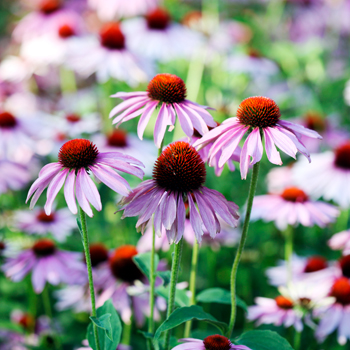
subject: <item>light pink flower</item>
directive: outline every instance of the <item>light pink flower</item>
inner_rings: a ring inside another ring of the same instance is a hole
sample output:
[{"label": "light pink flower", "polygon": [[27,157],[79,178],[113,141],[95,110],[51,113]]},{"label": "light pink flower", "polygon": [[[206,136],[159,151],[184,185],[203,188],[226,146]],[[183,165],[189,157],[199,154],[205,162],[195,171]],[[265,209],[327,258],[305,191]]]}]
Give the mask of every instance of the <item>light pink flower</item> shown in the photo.
[{"label": "light pink flower", "polygon": [[284,166],[276,168],[272,168],[268,173],[266,178],[268,193],[279,194],[281,193],[287,188],[295,185],[292,168],[293,165],[287,165],[289,166]]},{"label": "light pink flower", "polygon": [[116,192],[126,196],[129,192],[129,183],[112,169],[114,169],[134,175],[142,179],[144,173],[139,167],[144,166],[141,162],[134,158],[118,152],[113,152],[99,153],[95,145],[88,140],[82,139],[77,139],[66,142],[61,148],[58,157],[60,162],[54,163],[50,163],[43,167],[39,174],[39,178],[35,181],[29,190],[27,200],[33,195],[30,205],[31,210],[46,187],[48,187],[47,200],[44,208],[47,215],[51,214],[52,207],[54,200],[64,183],[64,194],[68,207],[73,214],[77,213],[76,197],[81,208],[85,211],[88,216],[92,217],[93,213],[89,203],[91,203],[96,210],[100,211],[102,207],[100,196],[96,186],[89,176],[90,171],[98,179]]},{"label": "light pink flower", "polygon": [[155,144],[159,149],[168,125],[170,130],[174,129],[176,114],[182,129],[187,136],[191,137],[195,129],[202,135],[208,132],[208,126],[215,127],[216,123],[207,111],[208,107],[199,105],[186,99],[186,86],[182,79],[173,74],[158,74],[149,82],[146,92],[132,92],[128,93],[122,92],[117,93],[111,96],[125,100],[110,111],[110,118],[118,115],[112,123],[117,125],[141,115],[138,125],[137,132],[138,136],[142,140],[145,129],[153,113],[157,107],[161,107],[155,124],[154,135]]},{"label": "light pink flower", "polygon": [[334,221],[339,214],[339,210],[334,206],[324,202],[310,200],[304,191],[296,187],[288,187],[280,195],[274,194],[268,195],[256,196],[254,199],[251,217],[251,220],[263,219],[265,222],[274,221],[277,228],[283,230],[289,225],[295,226],[300,223],[301,225],[309,227],[310,226],[316,225],[322,228]]},{"label": "light pink flower", "polygon": [[29,182],[31,178],[30,172],[26,166],[6,160],[0,160],[0,194],[5,193],[9,190],[13,190],[16,191],[21,189],[25,187]]},{"label": "light pink flower", "polygon": [[[195,149],[186,142],[178,141],[168,146],[155,163],[153,174],[153,179],[144,181],[132,192],[119,203],[124,211],[123,217],[139,216],[136,226],[143,233],[149,221],[154,213],[154,227],[157,235],[161,235],[164,226],[168,241],[178,243],[184,234],[186,215],[185,201],[187,196],[189,207],[189,218],[197,240],[200,244],[204,233],[203,226],[209,233],[212,239],[222,230],[218,218],[221,217],[229,226],[237,227],[238,214],[237,213],[238,207],[235,203],[227,201],[223,195],[216,191],[204,187],[206,172],[204,163]],[[196,204],[199,206],[197,211]]]},{"label": "light pink flower", "polygon": [[308,151],[299,140],[297,135],[300,134],[313,138],[322,138],[315,131],[307,129],[299,125],[286,121],[280,120],[280,110],[276,103],[272,100],[266,97],[251,97],[244,100],[240,105],[237,111],[237,117],[227,119],[220,125],[205,135],[193,145],[202,148],[209,143],[214,142],[209,155],[209,164],[213,163],[216,154],[220,151],[222,152],[218,165],[219,167],[223,166],[232,155],[242,139],[245,133],[252,130],[244,143],[241,154],[240,167],[242,178],[245,179],[248,173],[249,165],[255,164],[261,160],[263,154],[262,135],[264,135],[265,143],[265,148],[268,158],[271,163],[281,165],[282,163],[280,155],[275,146],[276,145],[283,151],[290,156],[294,158],[298,151],[305,155],[310,163],[310,156]]},{"label": "light pink flower", "polygon": [[342,254],[345,255],[349,255],[350,253],[350,230],[346,230],[336,234],[332,236],[330,240],[328,241],[328,245],[334,250],[342,250]]},{"label": "light pink flower", "polygon": [[81,271],[85,268],[80,259],[80,253],[71,252],[59,250],[51,240],[47,239],[41,239],[34,244],[31,249],[25,250],[19,253],[18,257],[8,258],[2,268],[6,276],[15,282],[21,281],[29,272],[33,272],[31,278],[33,287],[36,293],[41,293],[44,288],[46,282],[55,285],[62,283],[74,284],[81,282],[79,279],[82,275]]}]

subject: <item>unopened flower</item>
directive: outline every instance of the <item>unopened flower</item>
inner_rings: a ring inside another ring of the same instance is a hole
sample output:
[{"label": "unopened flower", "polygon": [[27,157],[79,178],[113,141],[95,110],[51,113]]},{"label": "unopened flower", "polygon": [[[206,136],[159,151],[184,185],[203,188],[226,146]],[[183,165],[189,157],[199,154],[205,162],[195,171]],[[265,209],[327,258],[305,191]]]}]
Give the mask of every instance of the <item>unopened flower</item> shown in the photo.
[{"label": "unopened flower", "polygon": [[[184,234],[186,215],[185,200],[189,205],[189,216],[192,227],[198,242],[201,242],[205,227],[213,239],[222,229],[217,217],[221,217],[228,225],[236,227],[238,218],[236,203],[228,202],[222,194],[214,190],[209,189],[203,186],[206,176],[205,165],[197,151],[186,142],[178,141],[168,146],[162,153],[154,165],[153,179],[142,182],[139,186],[120,202],[123,212],[123,217],[139,216],[136,226],[143,233],[149,221],[154,213],[154,228],[157,235],[161,235],[164,226],[169,243],[178,243]],[[196,204],[199,206],[197,211]]]},{"label": "unopened flower", "polygon": [[76,197],[81,208],[92,218],[93,214],[89,202],[94,206],[96,210],[100,211],[102,207],[100,196],[96,186],[89,176],[90,171],[98,179],[116,192],[126,196],[129,192],[129,185],[126,180],[113,170],[114,169],[134,175],[140,178],[143,178],[143,172],[139,167],[144,165],[141,162],[134,158],[118,152],[113,152],[99,153],[96,146],[90,141],[85,139],[75,139],[65,143],[61,148],[58,157],[60,162],[48,164],[42,168],[39,174],[39,178],[35,181],[28,192],[27,201],[33,195],[30,205],[31,210],[46,187],[48,187],[47,200],[44,208],[47,215],[51,214],[52,207],[54,200],[64,183],[64,194],[68,207],[73,214],[77,213]]},{"label": "unopened flower", "polygon": [[159,106],[160,110],[155,124],[154,135],[155,144],[160,148],[167,126],[170,125],[170,130],[174,128],[176,116],[177,115],[181,127],[187,136],[191,137],[194,132],[194,128],[202,135],[208,132],[208,126],[215,128],[216,124],[212,117],[206,110],[208,107],[199,105],[186,99],[186,87],[184,81],[175,75],[165,73],[156,75],[150,82],[145,92],[129,92],[131,93],[120,92],[111,96],[125,100],[110,111],[110,117],[117,116],[112,123],[117,125],[141,115],[138,125],[137,132],[140,139],[142,140],[145,129],[151,117],[154,110]]},{"label": "unopened flower", "polygon": [[266,153],[268,158],[271,163],[281,165],[282,163],[280,155],[276,149],[275,145],[288,155],[294,158],[298,150],[307,157],[310,163],[310,157],[309,153],[305,147],[299,140],[299,135],[304,135],[313,138],[321,138],[321,136],[316,132],[290,122],[280,120],[280,110],[276,103],[272,100],[266,97],[249,97],[242,102],[237,111],[237,117],[227,119],[220,125],[205,135],[193,145],[196,147],[202,148],[209,143],[214,142],[209,155],[209,164],[212,164],[216,154],[221,150],[222,153],[218,164],[220,168],[232,155],[246,132],[251,131],[244,143],[241,154],[240,166],[242,178],[245,179],[248,173],[249,165],[255,164],[261,160],[263,152],[262,135],[264,136]]}]

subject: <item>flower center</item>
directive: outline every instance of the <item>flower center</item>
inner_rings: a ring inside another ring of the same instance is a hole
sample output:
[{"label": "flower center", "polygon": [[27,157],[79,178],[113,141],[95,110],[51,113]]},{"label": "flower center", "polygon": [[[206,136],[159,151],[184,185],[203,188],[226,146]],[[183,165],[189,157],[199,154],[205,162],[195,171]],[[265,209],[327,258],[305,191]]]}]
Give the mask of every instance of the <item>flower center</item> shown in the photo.
[{"label": "flower center", "polygon": [[124,281],[132,283],[133,281],[141,279],[143,275],[132,259],[138,253],[135,246],[131,245],[125,245],[116,249],[113,254],[109,259],[109,265],[112,272],[115,277]]},{"label": "flower center", "polygon": [[148,85],[147,89],[148,95],[151,99],[167,103],[178,103],[184,101],[186,94],[186,87],[184,81],[176,75],[165,73],[157,75],[152,79]]},{"label": "flower center", "polygon": [[90,141],[85,139],[75,139],[65,143],[61,148],[58,155],[58,159],[62,166],[67,168],[74,169],[86,168],[93,165],[96,158],[99,153],[96,146]]},{"label": "flower center", "polygon": [[343,169],[350,170],[350,142],[348,142],[336,149],[335,154],[335,160],[334,162],[335,166],[336,166]]},{"label": "flower center", "polygon": [[96,266],[103,262],[108,260],[108,251],[106,247],[101,243],[93,243],[95,244],[91,244],[89,248],[91,259],[91,263],[94,268]]},{"label": "flower center", "polygon": [[119,24],[111,22],[106,24],[101,28],[100,33],[100,39],[102,46],[103,46],[109,49],[116,50],[120,50],[125,48],[125,37],[120,28]]},{"label": "flower center", "polygon": [[1,112],[0,115],[0,128],[13,128],[17,125],[17,121],[15,117],[11,114],[7,112]]},{"label": "flower center", "polygon": [[41,210],[37,215],[36,217],[38,221],[45,223],[49,223],[54,221],[55,219],[55,214],[53,213],[49,214],[51,215],[46,215],[45,211],[43,210]]},{"label": "flower center", "polygon": [[322,270],[326,268],[327,268],[327,264],[326,259],[320,256],[313,256],[308,259],[306,265],[304,269],[304,273],[310,273]]},{"label": "flower center", "polygon": [[107,142],[109,146],[116,147],[126,147],[127,145],[127,132],[121,129],[115,129],[112,134],[110,134],[107,138]]},{"label": "flower center", "polygon": [[275,298],[275,301],[278,307],[282,309],[289,310],[287,309],[292,309],[294,305],[293,306],[293,302],[289,299],[285,297],[280,295]]},{"label": "flower center", "polygon": [[71,123],[75,123],[80,121],[81,119],[82,118],[78,115],[73,113],[72,114],[68,114],[66,117],[66,120]]},{"label": "flower center", "polygon": [[27,330],[28,330],[32,329],[35,325],[35,321],[33,317],[29,314],[23,314],[23,316],[18,320],[18,324],[20,325]]},{"label": "flower center", "polygon": [[330,295],[336,298],[336,301],[341,304],[346,305],[350,304],[350,283],[347,277],[342,277],[338,279],[337,279],[333,285],[331,291]]},{"label": "flower center", "polygon": [[59,36],[64,39],[75,35],[75,31],[73,27],[68,24],[63,24],[65,25],[60,26],[58,32]]},{"label": "flower center", "polygon": [[0,241],[0,251],[3,251],[4,250],[6,246],[4,242],[2,241]]},{"label": "flower center", "polygon": [[304,298],[299,298],[299,303],[301,307],[305,309],[309,309],[310,307],[311,300],[310,298],[302,297]]},{"label": "flower center", "polygon": [[305,192],[300,189],[296,187],[289,187],[291,188],[286,188],[281,195],[282,198],[287,201],[294,202],[298,202],[303,203],[308,200],[308,197]]},{"label": "flower center", "polygon": [[54,242],[49,239],[42,239],[40,240],[39,240],[33,245],[32,249],[33,251],[37,257],[44,257],[48,256],[53,255],[56,249]]},{"label": "flower center", "polygon": [[185,193],[188,192],[199,189],[206,179],[206,172],[205,165],[198,152],[190,145],[186,142],[182,141],[178,141],[169,145],[162,153],[156,162],[153,171],[153,177],[159,186],[167,190]]},{"label": "flower center", "polygon": [[350,255],[345,255],[347,256],[344,256],[339,260],[340,266],[342,270],[343,276],[350,278]]},{"label": "flower center", "polygon": [[205,349],[206,350],[227,350],[231,349],[231,345],[232,345],[229,339],[223,336],[219,335],[213,335],[205,338],[203,341]]},{"label": "flower center", "polygon": [[42,0],[39,5],[39,8],[41,12],[47,15],[48,15],[56,11],[61,8],[61,4],[59,0]]},{"label": "flower center", "polygon": [[271,99],[266,97],[256,96],[258,97],[250,97],[242,101],[237,111],[237,116],[239,120],[243,125],[262,128],[275,126],[279,120],[280,116],[280,112],[279,108],[275,102]]},{"label": "flower center", "polygon": [[251,47],[248,50],[248,56],[252,58],[260,58],[262,57],[261,53],[256,49]]},{"label": "flower center", "polygon": [[151,12],[146,16],[147,24],[147,25],[149,29],[161,30],[165,30],[168,26],[171,19],[170,15],[166,10],[159,8],[157,8]]},{"label": "flower center", "polygon": [[[200,134],[197,129],[194,128],[193,131],[193,136],[199,138],[201,138],[203,135]],[[213,127],[208,126],[209,131],[213,129],[215,128]],[[221,124],[222,123],[216,122],[216,126],[220,126]]]},{"label": "flower center", "polygon": [[306,127],[312,130],[318,131],[320,132],[325,131],[326,127],[326,123],[324,119],[318,113],[314,112],[308,112],[304,117],[306,125]]}]

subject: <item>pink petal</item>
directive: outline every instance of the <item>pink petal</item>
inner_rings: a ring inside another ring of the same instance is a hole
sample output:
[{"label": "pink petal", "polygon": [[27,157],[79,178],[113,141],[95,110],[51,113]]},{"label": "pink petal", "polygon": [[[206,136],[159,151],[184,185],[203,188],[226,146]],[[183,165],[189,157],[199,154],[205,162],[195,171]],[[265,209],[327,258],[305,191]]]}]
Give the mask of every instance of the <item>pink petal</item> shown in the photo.
[{"label": "pink petal", "polygon": [[202,196],[199,191],[194,192],[194,193],[199,210],[204,225],[209,233],[211,238],[215,237],[217,232],[216,229],[216,224],[215,220],[214,215],[210,207],[206,202],[205,198],[202,198]]},{"label": "pink petal", "polygon": [[184,104],[190,108],[197,111],[197,112],[202,118],[206,124],[207,125],[211,127],[215,128],[217,125],[210,113],[206,110],[206,106],[203,106],[193,102],[189,100],[185,100]]},{"label": "pink petal", "polygon": [[104,164],[109,166],[117,170],[130,174],[137,176],[138,178],[143,179],[144,174],[143,170],[140,169],[134,166],[122,161],[118,161],[111,159],[107,159],[106,157],[106,159],[98,161],[98,164]]},{"label": "pink petal", "polygon": [[84,193],[84,189],[82,184],[80,180],[79,182],[77,177],[76,186],[76,196],[79,204],[82,209],[89,217],[93,217],[93,213],[88,201]]},{"label": "pink petal", "polygon": [[136,97],[143,96],[147,96],[148,94],[148,92],[141,91],[139,92],[119,92],[115,94],[111,95],[110,96],[110,97],[115,98],[119,98],[125,100]]},{"label": "pink petal", "polygon": [[108,159],[119,160],[136,165],[144,168],[145,167],[144,164],[135,158],[131,156],[124,154],[120,152],[102,152],[104,153],[100,153],[97,157],[97,161],[100,160],[104,160]]},{"label": "pink petal", "polygon": [[187,107],[187,105],[183,103],[180,104],[180,105],[187,114],[189,117],[192,123],[194,128],[202,135],[206,134],[209,130],[208,127],[202,118],[195,109],[190,109],[192,108]]},{"label": "pink petal", "polygon": [[158,116],[156,120],[154,131],[154,138],[157,148],[160,148],[163,139],[165,134],[166,128],[168,124],[169,118],[168,109],[166,103],[163,103],[160,109]]},{"label": "pink petal", "polygon": [[188,196],[189,206],[190,222],[195,233],[197,241],[200,244],[202,240],[203,233],[202,224],[202,220],[200,216],[194,203],[191,195]]},{"label": "pink petal", "polygon": [[109,118],[110,118],[116,115],[122,111],[128,108],[129,108],[137,103],[144,102],[145,104],[148,100],[148,98],[146,98],[143,96],[141,97],[137,97],[129,99],[120,103],[120,104],[113,108],[109,114]]},{"label": "pink petal", "polygon": [[281,165],[282,165],[282,163],[280,155],[276,148],[272,137],[269,129],[268,127],[263,129],[265,141],[265,148],[267,156],[270,162],[274,164]]},{"label": "pink petal", "polygon": [[185,134],[190,137],[193,135],[193,126],[191,121],[189,117],[186,112],[182,109],[180,105],[176,103],[172,104],[174,105],[181,127]]},{"label": "pink petal", "polygon": [[181,194],[178,195],[177,206],[177,212],[176,216],[177,224],[177,235],[176,239],[174,243],[177,244],[181,239],[184,233],[186,216],[186,209],[184,204],[183,199]]},{"label": "pink petal", "polygon": [[171,192],[168,196],[168,197],[164,199],[166,201],[163,212],[162,213],[162,222],[165,228],[165,229],[169,230],[174,222],[174,221],[176,217],[176,201],[173,193]]},{"label": "pink petal", "polygon": [[[127,117],[128,119],[126,120],[129,120],[136,117],[141,114],[141,106],[142,108],[145,104],[145,101],[141,101],[143,102],[139,102],[133,105],[127,109],[122,113],[114,119],[112,124],[116,124],[124,122],[125,119],[125,122]],[[132,118],[129,117],[132,115]]]},{"label": "pink petal", "polygon": [[75,170],[73,170],[68,174],[64,188],[64,195],[69,209],[73,214],[77,214],[77,207],[75,199],[75,187],[74,189],[75,183]]},{"label": "pink petal", "polygon": [[289,137],[283,134],[280,130],[275,127],[270,127],[269,130],[271,138],[272,136],[273,141],[276,145],[279,148],[284,152],[290,156],[295,159],[295,156],[297,152],[297,149],[295,145],[290,139]]},{"label": "pink petal", "polygon": [[101,199],[98,191],[95,184],[94,183],[88,175],[85,169],[81,168],[78,172],[77,177],[77,182],[80,182],[84,192],[85,196],[90,203],[94,206],[97,211],[101,211],[102,209]]},{"label": "pink petal", "polygon": [[322,136],[320,135],[315,131],[298,124],[293,123],[288,121],[281,120],[277,123],[280,125],[292,131],[292,132],[296,132],[298,133],[306,136],[312,138],[322,139]]},{"label": "pink petal", "polygon": [[142,141],[144,131],[151,117],[153,112],[158,104],[158,101],[154,101],[147,103],[147,104],[142,114],[138,124],[137,131],[138,136]]}]

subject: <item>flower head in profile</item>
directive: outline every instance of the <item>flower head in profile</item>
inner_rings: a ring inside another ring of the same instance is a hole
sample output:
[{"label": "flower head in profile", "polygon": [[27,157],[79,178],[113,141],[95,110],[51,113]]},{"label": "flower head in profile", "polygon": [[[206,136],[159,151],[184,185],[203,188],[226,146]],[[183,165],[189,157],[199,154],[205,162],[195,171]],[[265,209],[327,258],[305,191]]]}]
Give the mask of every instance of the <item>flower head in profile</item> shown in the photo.
[{"label": "flower head in profile", "polygon": [[186,338],[178,340],[184,343],[173,348],[173,350],[252,350],[244,345],[235,345],[227,338],[223,336],[217,334],[213,335],[207,337],[203,340],[191,338]]},{"label": "flower head in profile", "polygon": [[253,165],[261,160],[263,153],[262,137],[265,142],[265,151],[270,162],[274,164],[281,165],[282,161],[276,146],[285,153],[294,158],[298,151],[307,157],[310,163],[311,162],[309,153],[305,147],[300,141],[300,135],[321,139],[321,137],[317,132],[287,121],[280,120],[280,112],[279,108],[275,102],[269,98],[258,96],[245,99],[240,105],[237,111],[237,117],[227,119],[220,125],[205,135],[193,145],[201,148],[209,143],[214,142],[209,155],[209,164],[215,159],[215,155],[220,151],[222,152],[218,166],[221,167],[233,154],[246,132],[250,132],[242,148],[240,163],[241,177],[245,179],[249,169],[249,165]]},{"label": "flower head in profile", "polygon": [[238,216],[237,212],[238,206],[232,202],[228,202],[222,194],[214,190],[209,189],[203,186],[206,178],[206,172],[204,163],[197,151],[189,143],[182,141],[177,141],[167,147],[156,161],[153,172],[153,179],[144,181],[128,196],[123,198],[121,202],[124,217],[139,216],[136,226],[144,232],[148,222],[154,213],[154,224],[155,232],[160,236],[164,226],[169,243],[178,243],[184,234],[186,215],[185,201],[189,206],[189,219],[198,242],[200,243],[204,232],[204,227],[213,239],[222,229],[218,219],[219,216],[228,224],[233,227],[237,226]]},{"label": "flower head in profile", "polygon": [[128,93],[122,92],[117,93],[111,97],[121,98],[124,101],[111,110],[109,118],[117,116],[112,123],[118,125],[141,115],[138,125],[137,132],[138,136],[142,140],[145,129],[155,109],[160,106],[159,111],[155,125],[154,134],[154,140],[157,147],[160,148],[168,124],[170,130],[174,129],[176,114],[183,131],[190,138],[193,134],[195,129],[202,135],[208,132],[208,126],[215,128],[216,124],[212,117],[206,110],[208,107],[199,105],[191,101],[186,99],[186,87],[184,81],[175,75],[165,73],[156,75],[150,82],[145,92],[132,92]]},{"label": "flower head in profile", "polygon": [[32,195],[30,207],[32,209],[43,191],[47,186],[47,200],[44,208],[47,216],[51,214],[53,202],[64,183],[64,194],[68,207],[73,214],[77,214],[76,196],[80,206],[91,218],[93,214],[90,204],[99,212],[102,208],[100,196],[96,186],[89,176],[90,172],[99,180],[116,192],[126,196],[129,192],[129,186],[128,182],[112,169],[132,174],[142,179],[144,173],[139,167],[144,166],[141,162],[134,158],[118,152],[113,152],[99,153],[98,149],[91,141],[84,139],[75,139],[65,143],[61,148],[58,156],[59,162],[48,164],[42,168],[39,174],[39,178],[35,181],[29,190],[27,202]]}]

